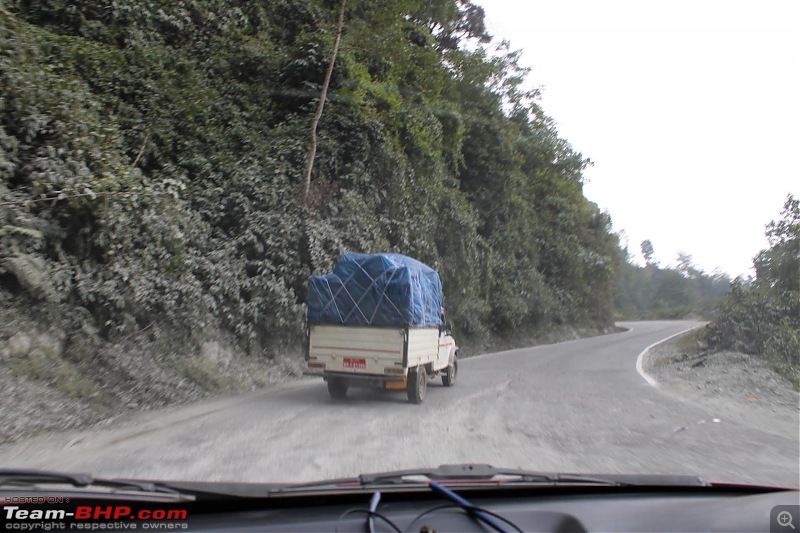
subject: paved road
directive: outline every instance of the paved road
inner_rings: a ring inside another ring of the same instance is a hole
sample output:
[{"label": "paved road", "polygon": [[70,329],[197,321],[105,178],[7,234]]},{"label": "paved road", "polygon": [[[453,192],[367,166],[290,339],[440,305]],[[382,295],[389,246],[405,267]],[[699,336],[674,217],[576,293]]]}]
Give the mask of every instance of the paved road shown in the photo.
[{"label": "paved road", "polygon": [[636,370],[637,355],[650,344],[699,323],[674,321],[630,323],[624,333],[481,356],[462,361],[457,386],[445,389],[432,380],[424,405],[407,404],[404,392],[352,391],[346,403],[331,402],[322,380],[307,380],[264,391],[175,409],[145,413],[108,429],[44,436],[0,450],[0,465],[90,471],[97,475],[165,479],[272,481],[313,480],[375,471],[463,462],[477,462],[550,471],[648,473],[695,473],[712,480],[798,485],[800,448],[798,431],[760,429],[720,417],[713,412],[650,386]]}]

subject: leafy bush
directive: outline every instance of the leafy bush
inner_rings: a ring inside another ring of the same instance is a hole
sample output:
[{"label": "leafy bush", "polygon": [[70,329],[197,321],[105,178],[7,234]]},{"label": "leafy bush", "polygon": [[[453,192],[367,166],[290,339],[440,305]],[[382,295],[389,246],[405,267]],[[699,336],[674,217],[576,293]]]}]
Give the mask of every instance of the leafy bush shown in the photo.
[{"label": "leafy bush", "polygon": [[729,295],[719,305],[715,319],[709,330],[709,339],[715,347],[732,349],[763,356],[774,364],[779,371],[793,382],[796,388],[800,388],[800,290],[796,287],[800,281],[800,202],[790,195],[785,202],[781,220],[767,224],[767,236],[772,247],[759,253],[754,262],[758,276],[752,286],[736,280]]}]

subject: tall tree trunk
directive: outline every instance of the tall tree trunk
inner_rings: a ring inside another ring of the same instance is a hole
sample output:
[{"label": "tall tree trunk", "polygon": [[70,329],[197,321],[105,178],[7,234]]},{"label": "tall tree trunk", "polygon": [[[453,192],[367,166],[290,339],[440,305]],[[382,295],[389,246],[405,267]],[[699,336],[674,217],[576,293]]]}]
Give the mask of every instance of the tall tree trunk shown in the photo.
[{"label": "tall tree trunk", "polygon": [[317,109],[311,124],[311,143],[305,177],[303,196],[303,204],[306,204],[310,188],[311,176],[316,153],[317,141],[316,130],[323,111],[327,93],[335,62],[338,52],[341,36],[346,3],[346,0],[341,0],[336,35],[328,67],[323,84]]}]

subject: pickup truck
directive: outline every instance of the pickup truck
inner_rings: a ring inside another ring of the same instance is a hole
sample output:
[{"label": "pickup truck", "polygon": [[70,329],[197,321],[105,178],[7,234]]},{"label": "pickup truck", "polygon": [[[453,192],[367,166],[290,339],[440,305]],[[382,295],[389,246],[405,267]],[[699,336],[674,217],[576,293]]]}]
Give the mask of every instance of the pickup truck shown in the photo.
[{"label": "pickup truck", "polygon": [[336,400],[345,398],[350,387],[363,387],[405,391],[410,402],[417,404],[424,402],[429,378],[440,375],[444,386],[449,387],[455,384],[458,368],[458,347],[444,322],[440,280],[436,272],[418,261],[398,254],[342,254],[332,274],[314,277],[309,281],[307,348],[306,352],[307,374],[322,376],[327,385],[329,395]]}]

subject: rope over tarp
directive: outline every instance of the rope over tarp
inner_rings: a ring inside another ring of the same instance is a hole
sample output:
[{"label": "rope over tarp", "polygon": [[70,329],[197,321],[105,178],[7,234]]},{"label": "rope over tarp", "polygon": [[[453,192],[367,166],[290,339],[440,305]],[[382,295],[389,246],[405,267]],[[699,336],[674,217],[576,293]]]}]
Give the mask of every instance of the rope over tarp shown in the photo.
[{"label": "rope over tarp", "polygon": [[442,291],[441,282],[437,272],[419,261],[400,254],[368,254],[346,253],[341,255],[332,273],[311,277],[308,288],[308,311],[307,316],[309,324],[330,324],[415,327],[441,325]]}]

